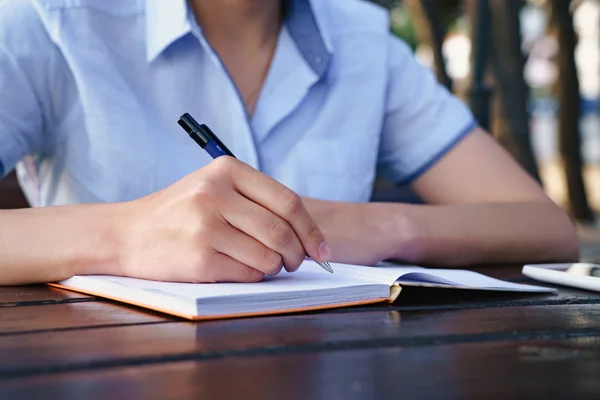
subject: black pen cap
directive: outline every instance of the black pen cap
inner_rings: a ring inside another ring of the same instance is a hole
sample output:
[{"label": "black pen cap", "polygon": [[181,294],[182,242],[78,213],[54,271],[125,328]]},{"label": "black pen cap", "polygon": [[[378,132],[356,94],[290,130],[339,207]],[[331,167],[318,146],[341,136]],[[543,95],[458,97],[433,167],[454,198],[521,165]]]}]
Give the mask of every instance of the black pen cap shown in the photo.
[{"label": "black pen cap", "polygon": [[188,133],[191,138],[196,141],[203,149],[211,139],[211,138],[207,136],[202,128],[192,116],[185,112],[180,118],[177,123]]}]

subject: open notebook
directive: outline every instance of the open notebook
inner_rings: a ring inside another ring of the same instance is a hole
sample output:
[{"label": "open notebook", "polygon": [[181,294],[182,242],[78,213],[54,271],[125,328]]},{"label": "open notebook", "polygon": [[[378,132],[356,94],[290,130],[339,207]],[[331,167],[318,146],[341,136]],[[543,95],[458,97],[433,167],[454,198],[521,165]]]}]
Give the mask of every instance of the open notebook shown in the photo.
[{"label": "open notebook", "polygon": [[282,272],[276,276],[268,277],[258,283],[229,283],[207,284],[173,283],[112,276],[76,276],[50,285],[78,291],[144,307],[190,319],[211,319],[293,312],[381,302],[393,302],[399,296],[402,286],[415,286],[496,291],[531,292],[552,292],[556,289],[507,282],[491,278],[471,271],[446,269],[428,269],[417,267],[399,267],[386,264],[370,267],[331,263],[335,273],[330,275],[312,261],[305,261],[298,271],[293,273]]}]

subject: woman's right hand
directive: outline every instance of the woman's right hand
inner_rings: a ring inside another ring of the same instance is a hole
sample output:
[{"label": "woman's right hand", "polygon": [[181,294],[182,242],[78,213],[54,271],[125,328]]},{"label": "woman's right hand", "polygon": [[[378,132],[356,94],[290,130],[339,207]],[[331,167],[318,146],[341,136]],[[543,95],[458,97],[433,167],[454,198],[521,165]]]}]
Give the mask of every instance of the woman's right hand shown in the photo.
[{"label": "woman's right hand", "polygon": [[170,186],[146,197],[127,203],[120,203],[121,210],[118,233],[118,270],[121,275],[156,280],[188,282],[253,282],[261,280],[265,274],[274,275],[284,269],[295,272],[307,254],[316,261],[327,261],[331,254],[321,231],[312,218],[298,195],[278,182],[232,157],[219,157],[208,165],[192,173]]}]

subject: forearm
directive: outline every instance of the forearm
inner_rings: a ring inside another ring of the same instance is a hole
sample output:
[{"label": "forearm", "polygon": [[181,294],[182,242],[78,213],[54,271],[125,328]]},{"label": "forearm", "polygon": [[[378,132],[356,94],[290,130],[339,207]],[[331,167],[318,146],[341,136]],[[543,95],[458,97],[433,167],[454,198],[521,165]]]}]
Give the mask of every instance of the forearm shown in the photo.
[{"label": "forearm", "polygon": [[0,211],[0,285],[12,285],[61,280],[76,274],[91,273],[112,273],[118,265],[114,224],[115,216],[115,205],[103,204],[84,205]]},{"label": "forearm", "polygon": [[447,266],[460,266],[480,264],[509,263],[521,263],[573,261],[578,259],[579,248],[576,229],[563,211],[552,203],[546,202],[523,203],[472,204],[456,205],[416,205],[388,204],[389,212],[401,221],[398,226],[408,226],[410,230],[411,246],[403,246],[400,242],[407,232],[396,232],[398,245],[394,258],[424,265]]},{"label": "forearm", "polygon": [[307,207],[319,225],[332,249],[333,261],[364,265],[370,265],[385,259],[396,259],[406,263],[434,266],[451,266],[462,267],[470,265],[487,264],[556,261],[572,261],[578,259],[578,243],[576,230],[564,212],[552,203],[546,202],[446,205],[416,205],[396,203],[349,203],[325,201],[304,198]]}]

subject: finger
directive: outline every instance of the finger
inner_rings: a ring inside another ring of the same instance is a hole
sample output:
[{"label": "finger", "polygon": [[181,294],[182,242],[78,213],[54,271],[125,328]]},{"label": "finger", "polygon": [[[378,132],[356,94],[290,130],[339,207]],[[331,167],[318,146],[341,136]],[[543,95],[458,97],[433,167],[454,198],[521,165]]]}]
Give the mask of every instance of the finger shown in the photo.
[{"label": "finger", "polygon": [[222,234],[217,237],[213,238],[212,247],[219,252],[229,256],[241,263],[269,275],[275,275],[279,273],[283,266],[282,256],[278,253],[265,245],[251,236],[231,226],[224,229]]},{"label": "finger", "polygon": [[268,176],[257,171],[244,163],[236,162],[231,172],[232,181],[235,187],[243,196],[260,205],[283,219],[292,227],[306,252],[313,259],[321,262],[329,260],[331,252],[325,241],[325,237],[305,207],[300,196],[291,190]]},{"label": "finger", "polygon": [[305,251],[294,229],[284,220],[272,212],[240,195],[237,195],[228,202],[222,205],[220,211],[224,219],[235,228],[258,241],[264,246],[279,254],[287,271],[294,271],[299,267],[305,256]]},{"label": "finger", "polygon": [[264,275],[263,273],[240,262],[223,253],[215,251],[208,257],[206,257],[206,262],[201,265],[198,274],[202,277],[200,281],[207,282],[239,282],[246,283],[257,282],[263,279]]}]

